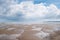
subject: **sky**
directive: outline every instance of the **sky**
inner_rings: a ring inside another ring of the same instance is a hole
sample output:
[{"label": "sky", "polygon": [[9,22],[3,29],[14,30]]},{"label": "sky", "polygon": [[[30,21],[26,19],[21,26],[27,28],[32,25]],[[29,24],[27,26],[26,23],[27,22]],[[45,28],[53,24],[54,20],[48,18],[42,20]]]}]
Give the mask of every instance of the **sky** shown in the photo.
[{"label": "sky", "polygon": [[34,22],[47,21],[60,21],[60,0],[0,0],[0,22]]}]

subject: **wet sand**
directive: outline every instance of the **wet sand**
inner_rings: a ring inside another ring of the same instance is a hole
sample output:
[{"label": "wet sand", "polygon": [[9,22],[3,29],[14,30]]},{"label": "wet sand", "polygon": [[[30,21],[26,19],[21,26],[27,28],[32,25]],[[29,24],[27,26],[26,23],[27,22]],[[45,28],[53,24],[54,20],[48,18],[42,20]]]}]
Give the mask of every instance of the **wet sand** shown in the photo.
[{"label": "wet sand", "polygon": [[29,25],[25,24],[27,25],[19,24],[13,24],[9,25],[11,24],[7,25],[5,24],[4,26],[2,25],[0,23],[0,26],[2,26],[4,27],[0,27],[0,40],[60,40],[60,24],[33,24]]}]

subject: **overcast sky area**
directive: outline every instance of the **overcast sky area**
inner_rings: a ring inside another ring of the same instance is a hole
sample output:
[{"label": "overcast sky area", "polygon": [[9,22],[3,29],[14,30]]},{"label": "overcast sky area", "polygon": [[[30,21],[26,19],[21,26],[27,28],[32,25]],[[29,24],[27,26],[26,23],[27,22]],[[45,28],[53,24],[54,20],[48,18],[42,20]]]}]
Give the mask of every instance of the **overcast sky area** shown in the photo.
[{"label": "overcast sky area", "polygon": [[60,0],[0,0],[0,22],[34,22],[47,21],[60,21]]}]

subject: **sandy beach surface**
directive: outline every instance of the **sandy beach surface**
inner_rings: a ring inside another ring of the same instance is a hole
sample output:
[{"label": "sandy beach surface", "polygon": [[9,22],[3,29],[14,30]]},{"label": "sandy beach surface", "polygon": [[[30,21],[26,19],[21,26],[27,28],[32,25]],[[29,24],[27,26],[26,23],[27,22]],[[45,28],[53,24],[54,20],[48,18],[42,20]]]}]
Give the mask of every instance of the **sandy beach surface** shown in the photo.
[{"label": "sandy beach surface", "polygon": [[60,40],[60,24],[29,24],[31,25],[25,24],[0,24],[0,40]]}]

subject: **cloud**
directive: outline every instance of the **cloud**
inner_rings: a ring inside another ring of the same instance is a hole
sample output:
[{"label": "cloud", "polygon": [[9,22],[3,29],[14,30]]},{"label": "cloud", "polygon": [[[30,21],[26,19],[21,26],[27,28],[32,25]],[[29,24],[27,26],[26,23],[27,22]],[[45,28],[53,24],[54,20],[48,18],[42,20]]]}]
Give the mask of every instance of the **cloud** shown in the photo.
[{"label": "cloud", "polygon": [[[31,1],[27,1],[25,2],[21,2],[20,4],[12,5],[9,7],[11,9],[7,12],[7,16],[16,16],[18,13],[24,15],[22,17],[26,18],[24,19],[36,18],[40,18],[45,16],[48,12],[46,5],[45,7],[43,3],[35,5],[35,3],[34,5]],[[20,17],[21,17],[21,16],[20,15]]]},{"label": "cloud", "polygon": [[[34,4],[33,1],[24,1],[19,4],[18,5],[17,1],[13,0],[14,1],[10,0],[8,0],[6,1],[2,0],[0,1],[1,5],[0,8],[0,19],[4,19],[10,21],[11,20],[12,21],[16,20],[14,21],[18,21],[31,20],[37,20],[41,19],[39,20],[44,19],[42,20],[47,19],[55,19],[59,18],[60,14],[60,10],[56,5],[52,4],[48,5],[50,6],[45,6],[45,4],[43,3],[38,4]],[[5,2],[3,3],[1,3],[1,2]]]},{"label": "cloud", "polygon": [[[11,13],[8,15],[13,14],[14,15],[15,14],[16,15],[17,12],[21,12],[20,14],[22,14],[25,19],[30,19],[30,18],[34,19],[34,18],[45,18],[46,16],[47,18],[53,18],[54,17],[56,18],[56,16],[60,15],[60,9],[58,9],[56,5],[52,4],[49,5],[49,6],[45,6],[44,3],[40,3],[40,4],[33,4],[33,2],[29,1],[22,2],[20,4],[17,4],[17,5],[13,5],[10,7],[11,10],[10,11]],[[12,9],[11,9],[12,8]],[[12,10],[13,10],[13,11]],[[15,11],[15,12],[14,12]]]}]

